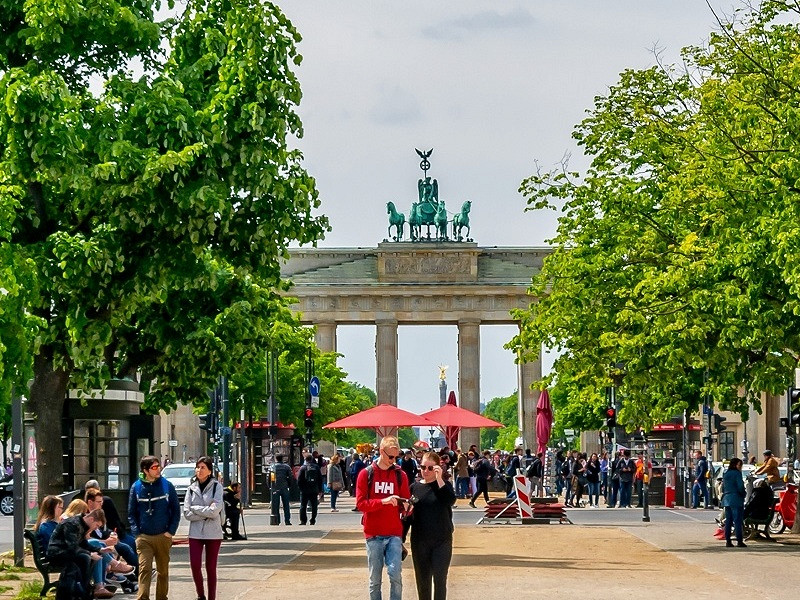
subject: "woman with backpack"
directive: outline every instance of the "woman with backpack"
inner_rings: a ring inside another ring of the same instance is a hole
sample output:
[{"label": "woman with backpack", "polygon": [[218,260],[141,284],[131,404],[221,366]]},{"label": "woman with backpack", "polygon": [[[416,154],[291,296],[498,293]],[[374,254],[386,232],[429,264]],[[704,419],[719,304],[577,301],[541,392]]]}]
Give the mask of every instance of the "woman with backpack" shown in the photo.
[{"label": "woman with backpack", "polygon": [[[189,535],[189,554],[191,571],[197,594],[197,600],[216,600],[217,578],[217,562],[223,535],[221,516],[224,507],[223,500],[223,487],[213,476],[213,460],[205,455],[196,461],[195,476],[186,493],[183,510],[185,518],[190,522]],[[206,572],[208,582],[208,596],[205,595],[202,569],[204,548]]]}]

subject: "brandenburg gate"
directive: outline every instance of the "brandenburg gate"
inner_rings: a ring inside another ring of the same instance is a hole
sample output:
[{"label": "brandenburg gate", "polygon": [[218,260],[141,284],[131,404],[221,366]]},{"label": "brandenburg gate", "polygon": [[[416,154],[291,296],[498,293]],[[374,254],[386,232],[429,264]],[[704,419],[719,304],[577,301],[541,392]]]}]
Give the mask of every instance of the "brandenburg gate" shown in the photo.
[{"label": "brandenburg gate", "polygon": [[[516,324],[510,313],[511,309],[528,307],[533,298],[525,294],[532,276],[539,271],[549,248],[480,247],[474,242],[442,239],[429,241],[419,234],[419,239],[410,242],[392,241],[381,243],[375,248],[292,249],[281,275],[295,284],[288,294],[300,300],[293,308],[301,313],[302,323],[316,326],[316,341],[321,351],[336,351],[337,325],[373,323],[376,327],[375,349],[377,370],[376,389],[378,402],[398,405],[398,327],[402,325],[444,324],[458,326],[458,397],[460,406],[479,413],[480,393],[480,325]],[[520,394],[520,427],[526,448],[536,449],[535,416],[539,392],[530,389],[530,384],[541,377],[541,361],[518,365],[518,387]],[[461,446],[479,445],[478,430],[463,430],[461,436]]]}]

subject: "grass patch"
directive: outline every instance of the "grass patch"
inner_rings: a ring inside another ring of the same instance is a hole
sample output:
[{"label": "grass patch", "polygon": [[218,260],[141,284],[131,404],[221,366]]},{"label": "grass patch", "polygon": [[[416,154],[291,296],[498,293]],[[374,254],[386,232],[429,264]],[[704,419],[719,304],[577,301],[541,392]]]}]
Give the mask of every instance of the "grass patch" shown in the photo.
[{"label": "grass patch", "polygon": [[[0,574],[9,573],[26,573],[35,572],[36,569],[28,567],[21,566],[21,567],[16,566],[12,563],[7,563],[3,560],[0,564]],[[0,575],[0,579],[3,579],[2,575]]]},{"label": "grass patch", "polygon": [[20,576],[16,573],[0,573],[0,581],[17,580],[21,580]]},{"label": "grass patch", "polygon": [[42,584],[37,582],[24,582],[19,593],[15,596],[13,600],[39,600],[42,587]]},{"label": "grass patch", "polygon": [[9,586],[4,586],[0,585],[0,594],[2,594],[12,590],[13,588]]}]

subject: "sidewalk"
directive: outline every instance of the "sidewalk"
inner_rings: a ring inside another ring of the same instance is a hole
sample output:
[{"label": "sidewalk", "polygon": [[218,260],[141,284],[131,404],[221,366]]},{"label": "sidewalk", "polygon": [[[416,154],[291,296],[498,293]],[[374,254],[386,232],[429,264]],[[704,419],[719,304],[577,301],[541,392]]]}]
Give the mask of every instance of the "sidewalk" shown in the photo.
[{"label": "sidewalk", "polygon": [[[744,595],[771,600],[787,594],[774,584],[768,586],[761,573],[784,574],[794,572],[800,552],[799,539],[784,534],[777,537],[782,543],[754,541],[745,549],[728,549],[712,536],[714,527],[691,511],[676,511],[686,523],[639,523],[621,527],[598,525],[474,525],[481,513],[458,504],[459,522],[454,535],[454,554],[448,580],[448,597],[455,598],[502,599],[632,597],[723,599]],[[304,600],[344,595],[349,600],[367,599],[367,569],[363,535],[358,525],[358,515],[350,512],[354,501],[346,496],[340,500],[338,515],[322,507],[318,526],[270,526],[267,507],[260,506],[246,512],[247,542],[224,542],[220,555],[218,600],[235,600],[255,597],[282,600]],[[188,546],[180,543],[173,548],[170,575],[170,599],[196,598],[188,563]],[[416,599],[412,558],[403,562],[404,600]],[[115,595],[120,600],[135,599],[135,595]],[[388,598],[388,583],[384,577],[384,598]],[[187,528],[183,523],[178,533],[185,536]]]}]

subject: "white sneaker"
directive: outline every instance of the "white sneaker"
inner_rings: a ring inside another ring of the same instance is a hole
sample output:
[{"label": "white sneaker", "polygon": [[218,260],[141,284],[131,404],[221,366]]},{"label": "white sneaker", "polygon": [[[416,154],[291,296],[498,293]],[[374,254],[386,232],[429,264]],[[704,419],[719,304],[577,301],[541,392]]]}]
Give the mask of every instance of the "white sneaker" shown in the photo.
[{"label": "white sneaker", "polygon": [[335,509],[331,509],[330,513],[338,513],[339,511],[340,510],[333,508]]}]

